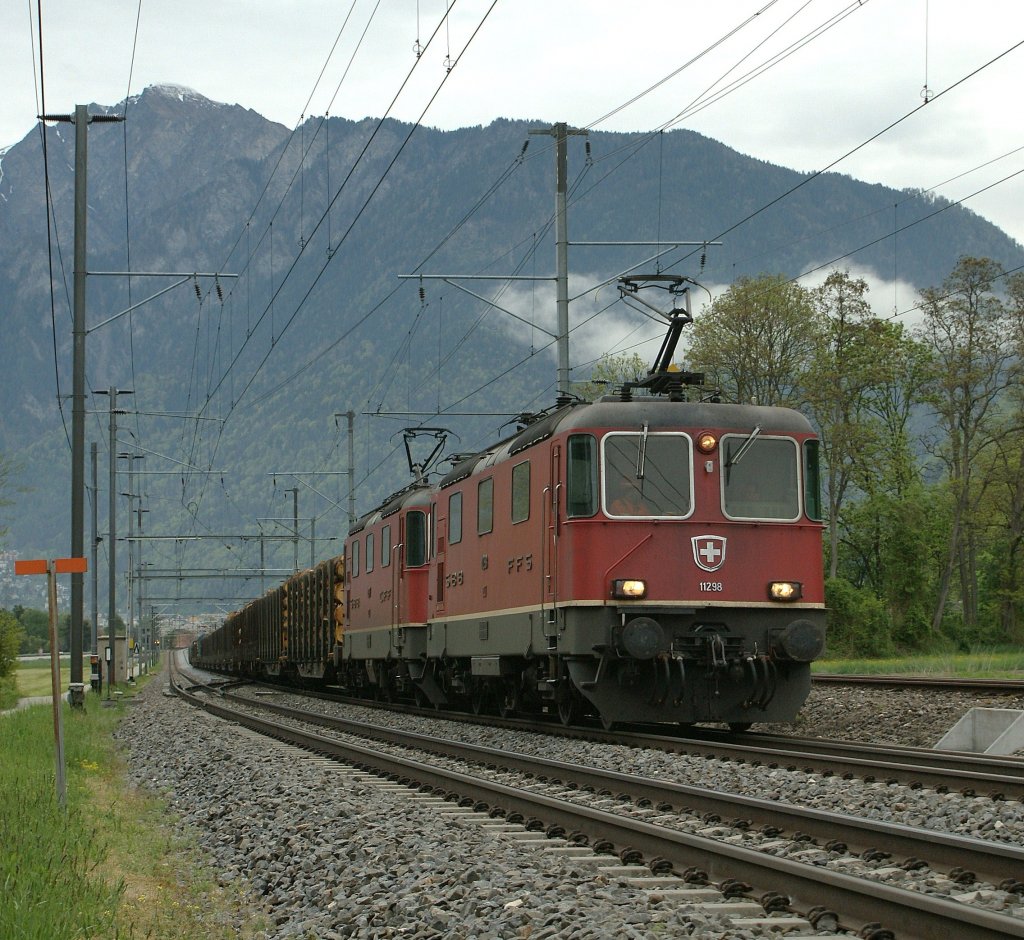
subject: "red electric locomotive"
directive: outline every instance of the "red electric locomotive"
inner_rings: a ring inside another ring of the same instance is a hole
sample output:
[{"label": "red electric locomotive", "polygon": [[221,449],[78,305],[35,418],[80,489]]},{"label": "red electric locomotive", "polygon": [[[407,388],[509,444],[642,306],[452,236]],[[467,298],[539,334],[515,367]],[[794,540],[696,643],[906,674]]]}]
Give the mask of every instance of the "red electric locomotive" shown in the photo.
[{"label": "red electric locomotive", "polygon": [[517,433],[483,451],[456,459],[452,470],[434,483],[421,479],[360,519],[349,531],[343,559],[332,560],[310,595],[309,618],[301,616],[288,583],[276,593],[282,641],[262,635],[274,629],[276,613],[256,606],[229,617],[198,663],[224,666],[242,642],[260,661],[241,670],[335,680],[350,689],[509,714],[550,710],[567,724],[590,714],[609,726],[619,722],[723,722],[734,728],[793,719],[810,689],[810,664],[824,649],[825,623],[817,437],[804,415],[786,408],[721,403],[701,392],[702,376],[670,370],[671,353],[688,315],[673,310],[669,333],[650,376],[594,403],[563,400],[547,413],[523,419]]},{"label": "red electric locomotive", "polygon": [[503,714],[552,706],[567,724],[590,712],[607,724],[630,721],[727,722],[734,728],[793,718],[809,691],[811,662],[824,648],[824,612],[816,437],[805,417],[789,409],[676,401],[669,397],[628,395],[589,404],[566,403],[486,451],[463,459],[436,485],[419,484],[396,496],[355,525],[346,543],[348,604],[340,677],[351,684],[373,684],[386,694],[409,687],[436,704],[469,702],[476,711],[494,705]]}]

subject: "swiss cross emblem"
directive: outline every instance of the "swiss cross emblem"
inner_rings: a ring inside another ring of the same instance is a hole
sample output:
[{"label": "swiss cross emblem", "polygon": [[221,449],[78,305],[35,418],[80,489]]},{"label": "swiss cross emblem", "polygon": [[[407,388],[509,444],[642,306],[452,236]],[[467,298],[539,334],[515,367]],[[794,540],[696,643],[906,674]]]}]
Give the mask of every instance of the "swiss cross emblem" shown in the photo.
[{"label": "swiss cross emblem", "polygon": [[721,567],[725,560],[726,554],[726,538],[720,536],[703,535],[691,537],[693,557],[697,566],[705,571],[712,572]]}]

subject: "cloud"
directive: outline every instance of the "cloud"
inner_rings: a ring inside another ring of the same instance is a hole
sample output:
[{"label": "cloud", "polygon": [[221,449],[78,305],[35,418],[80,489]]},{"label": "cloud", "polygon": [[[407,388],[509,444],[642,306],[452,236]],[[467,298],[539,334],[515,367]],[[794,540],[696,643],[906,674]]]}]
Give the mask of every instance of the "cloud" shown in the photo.
[{"label": "cloud", "polygon": [[[667,321],[636,312],[622,302],[615,284],[603,284],[605,278],[599,274],[586,273],[569,275],[569,357],[573,380],[586,380],[593,364],[603,356],[635,352],[648,361],[653,361],[665,334]],[[554,335],[557,331],[556,298],[554,283],[542,280],[534,287],[515,285],[490,295],[493,302],[509,313],[493,311],[493,322],[496,327],[520,345],[529,344],[556,365],[558,356]]]},{"label": "cloud", "polygon": [[[917,325],[921,318],[916,308],[920,296],[917,288],[908,282],[900,280],[888,280],[879,276],[873,270],[852,265],[841,265],[836,269],[849,272],[850,277],[863,279],[868,285],[868,293],[866,298],[876,316],[883,319],[895,319],[909,326]],[[808,277],[800,279],[799,283],[806,288],[811,289],[820,286],[834,269],[818,271]]]},{"label": "cloud", "polygon": [[[605,279],[598,273],[570,275],[570,326],[569,347],[572,381],[586,381],[594,364],[605,355],[638,354],[647,364],[655,361],[667,329],[667,321],[635,311],[621,300],[614,283],[598,287]],[[492,301],[516,317],[495,309],[489,314],[493,325],[521,347],[528,344],[551,363],[552,377],[557,366],[557,347],[552,334],[557,333],[555,286],[545,280],[533,288],[516,284],[491,295]],[[921,316],[916,307],[920,297],[917,288],[908,282],[883,278],[870,269],[851,265],[838,267],[869,284],[867,299],[877,317],[896,320],[911,328],[920,322]],[[812,289],[821,285],[833,269],[823,269],[798,281],[804,288]],[[696,320],[705,315],[710,302],[706,293],[695,291],[692,310]],[[728,290],[730,284],[704,284],[713,301]],[[662,297],[646,297],[666,311],[670,306]],[[685,330],[676,361],[683,359],[686,334]]]}]

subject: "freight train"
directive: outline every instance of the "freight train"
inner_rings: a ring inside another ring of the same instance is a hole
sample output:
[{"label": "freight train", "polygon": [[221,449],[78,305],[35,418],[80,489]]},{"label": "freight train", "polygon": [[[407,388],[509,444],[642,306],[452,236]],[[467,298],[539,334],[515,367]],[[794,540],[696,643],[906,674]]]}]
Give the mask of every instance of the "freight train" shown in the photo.
[{"label": "freight train", "polygon": [[226,619],[224,625],[192,646],[193,664],[230,673],[327,683],[387,700],[397,697],[503,715],[548,712],[567,724],[590,718],[604,723],[722,723],[742,731],[755,722],[792,721],[810,690],[810,663],[823,652],[825,636],[818,439],[805,416],[787,408],[723,403],[703,389],[703,376],[669,367],[674,340],[647,377],[593,403],[566,399],[539,415],[522,416],[515,433],[479,452],[454,458],[450,471],[432,481],[425,475],[356,521],[348,533],[343,554],[297,575]]}]

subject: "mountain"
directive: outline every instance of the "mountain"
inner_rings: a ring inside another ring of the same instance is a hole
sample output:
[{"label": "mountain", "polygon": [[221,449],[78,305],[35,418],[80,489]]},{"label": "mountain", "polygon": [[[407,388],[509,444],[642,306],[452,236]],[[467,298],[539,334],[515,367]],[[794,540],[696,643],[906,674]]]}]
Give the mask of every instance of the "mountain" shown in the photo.
[{"label": "mountain", "polygon": [[[118,449],[138,449],[145,532],[182,538],[144,544],[144,557],[160,567],[258,566],[260,519],[267,565],[284,568],[293,563],[291,489],[298,487],[300,561],[308,561],[312,517],[316,516],[316,558],[336,550],[345,524],[344,476],[312,474],[345,469],[345,423],[335,413],[356,410],[357,506],[361,511],[408,480],[400,429],[415,423],[452,428],[447,450],[471,450],[505,430],[514,414],[553,402],[554,359],[544,330],[552,327],[550,282],[515,281],[494,301],[519,321],[440,280],[401,281],[400,273],[552,275],[553,168],[550,137],[529,134],[540,122],[505,120],[447,132],[390,121],[311,118],[292,131],[244,108],[220,104],[178,86],[157,86],[113,107],[91,104],[89,113],[126,115],[125,123],[94,123],[89,127],[87,388],[134,390],[120,399]],[[1009,266],[1024,263],[1023,247],[966,208],[953,207],[906,229],[948,203],[827,173],[753,216],[804,178],[687,130],[658,136],[596,133],[569,140],[570,236],[574,242],[723,240],[722,247],[675,248],[661,263],[710,285],[764,272],[796,275],[834,259],[921,287],[939,284],[962,254],[990,256]],[[9,529],[3,546],[24,556],[66,556],[69,547],[70,403],[57,400],[71,391],[74,131],[68,123],[47,130],[47,152],[54,218],[52,314],[40,133],[34,132],[0,156],[0,390],[0,452],[15,462],[0,523]],[[574,302],[574,322],[595,318],[574,334],[574,365],[598,355],[613,323],[626,322],[620,305],[604,315],[616,292],[607,286]],[[655,253],[655,247],[572,246],[573,294]],[[100,519],[106,514],[107,400],[90,394],[86,441],[100,444]],[[491,296],[501,282],[464,282],[474,293]],[[182,275],[121,277],[127,271]],[[183,540],[211,533],[236,539]],[[244,581],[239,597],[258,589]],[[122,504],[119,535],[128,529]]]}]

